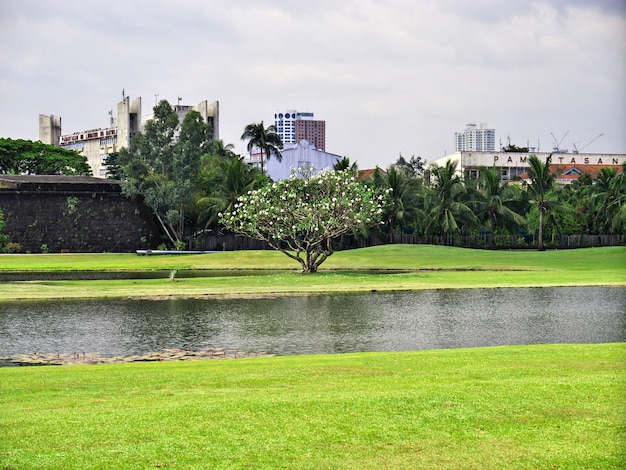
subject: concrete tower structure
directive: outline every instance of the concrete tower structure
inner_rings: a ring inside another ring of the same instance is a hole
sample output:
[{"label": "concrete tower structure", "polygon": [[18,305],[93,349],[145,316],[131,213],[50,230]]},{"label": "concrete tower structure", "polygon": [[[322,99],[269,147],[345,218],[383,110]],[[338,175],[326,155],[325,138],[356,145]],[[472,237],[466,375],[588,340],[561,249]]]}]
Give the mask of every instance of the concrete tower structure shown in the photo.
[{"label": "concrete tower structure", "polygon": [[39,139],[42,143],[50,145],[59,146],[61,137],[61,117],[59,116],[39,114]]}]

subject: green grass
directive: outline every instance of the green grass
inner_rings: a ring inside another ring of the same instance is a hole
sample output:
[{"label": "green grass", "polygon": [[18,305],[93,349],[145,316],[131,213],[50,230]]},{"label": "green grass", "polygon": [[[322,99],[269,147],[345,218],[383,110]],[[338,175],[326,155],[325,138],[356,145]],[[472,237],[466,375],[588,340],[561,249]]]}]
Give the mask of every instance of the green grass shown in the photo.
[{"label": "green grass", "polygon": [[[418,469],[581,469],[620,469],[626,467],[626,344],[507,347],[413,352],[280,357],[223,361],[169,362],[88,366],[0,368],[0,469],[181,468]],[[0,300],[84,297],[277,295],[407,289],[573,285],[626,285],[626,247],[557,251],[483,251],[446,247],[394,245],[335,253],[317,275],[299,275],[295,264],[279,253],[260,251],[181,256],[91,255],[0,255],[0,271],[161,270],[164,279],[112,281],[50,281],[0,283]],[[244,269],[274,270],[250,275],[167,279],[170,271],[187,269],[215,271]]]},{"label": "green grass", "polygon": [[412,352],[280,357],[255,359],[85,366],[0,368],[0,469],[172,468],[225,469],[249,468],[348,469],[622,469],[626,464],[626,344],[602,345],[545,345]]},{"label": "green grass", "polygon": [[[235,295],[242,296],[301,294],[324,292],[364,292],[374,290],[403,290],[449,288],[608,285],[626,286],[626,247],[595,248],[539,252],[535,251],[494,251],[423,245],[389,245],[338,252],[331,256],[316,275],[299,275],[297,264],[282,254],[272,251],[239,251],[199,255],[141,256],[126,254],[0,255],[0,271],[91,271],[163,270],[163,279],[142,280],[9,282],[0,285],[0,300],[56,298],[115,297],[155,297],[170,296],[193,297]],[[184,270],[201,270],[222,274],[204,278],[181,278]],[[227,273],[236,270],[259,270],[257,275],[233,276]],[[178,272],[174,283],[167,277],[173,268]]]}]

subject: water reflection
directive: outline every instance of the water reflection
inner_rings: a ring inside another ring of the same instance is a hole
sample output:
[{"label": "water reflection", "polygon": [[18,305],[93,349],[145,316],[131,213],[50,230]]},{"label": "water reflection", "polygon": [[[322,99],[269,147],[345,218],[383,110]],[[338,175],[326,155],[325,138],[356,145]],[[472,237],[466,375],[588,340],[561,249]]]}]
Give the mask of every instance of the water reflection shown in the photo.
[{"label": "water reflection", "polygon": [[306,354],[369,351],[392,351],[539,343],[589,343],[626,341],[626,288],[581,287],[575,288],[500,289],[443,290],[349,295],[337,295],[246,300],[95,300],[0,303],[0,357],[20,354],[43,353],[98,352],[105,356],[133,355],[191,344],[194,348],[221,347],[250,352],[266,352],[274,354]]}]

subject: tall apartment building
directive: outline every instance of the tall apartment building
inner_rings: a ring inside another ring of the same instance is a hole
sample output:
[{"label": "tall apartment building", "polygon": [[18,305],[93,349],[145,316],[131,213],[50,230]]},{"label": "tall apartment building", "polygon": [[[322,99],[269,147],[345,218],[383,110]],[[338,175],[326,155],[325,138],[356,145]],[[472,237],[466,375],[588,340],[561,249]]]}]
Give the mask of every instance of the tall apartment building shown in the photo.
[{"label": "tall apartment building", "polygon": [[468,151],[495,151],[495,129],[488,129],[486,123],[481,123],[480,126],[473,124],[467,124],[463,133],[455,132],[455,152]]},{"label": "tall apartment building", "polygon": [[314,119],[314,113],[310,112],[299,112],[296,110],[280,110],[275,113],[275,125],[278,133],[284,145],[290,147],[305,139],[317,149],[325,152],[325,121],[317,120]]},{"label": "tall apartment building", "polygon": [[[107,174],[104,163],[109,154],[130,146],[130,142],[133,136],[142,130],[141,96],[131,102],[129,96],[123,96],[122,100],[117,106],[116,119],[110,111],[110,126],[106,128],[96,128],[64,135],[61,129],[61,116],[39,114],[39,137],[41,142],[77,151],[86,157],[91,168],[93,176],[105,178]],[[198,111],[206,122],[211,124],[213,132],[212,139],[219,139],[219,105],[217,101],[209,104],[206,100],[196,106],[172,105],[178,116],[181,123],[187,113],[192,110]]]}]

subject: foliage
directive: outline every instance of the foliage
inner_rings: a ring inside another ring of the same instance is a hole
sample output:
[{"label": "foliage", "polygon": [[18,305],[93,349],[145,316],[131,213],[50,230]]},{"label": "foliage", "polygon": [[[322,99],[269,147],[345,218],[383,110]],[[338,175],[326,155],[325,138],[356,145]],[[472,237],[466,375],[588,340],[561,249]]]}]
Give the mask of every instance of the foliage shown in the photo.
[{"label": "foliage", "polygon": [[391,166],[386,172],[378,171],[374,172],[374,186],[382,189],[388,192],[388,197],[383,216],[383,225],[387,232],[394,233],[401,231],[405,228],[412,227],[416,222],[419,209],[419,196],[422,189],[420,180],[411,172],[398,169],[396,166]]},{"label": "foliage", "polygon": [[378,224],[382,215],[385,198],[382,194],[376,195],[372,189],[357,181],[352,172],[347,171],[321,173],[315,176],[305,175],[301,177],[293,176],[289,179],[267,185],[260,189],[254,190],[239,198],[234,210],[221,216],[221,221],[229,230],[265,241],[273,248],[280,251],[300,263],[303,272],[316,272],[319,266],[333,253],[332,240],[344,234]]},{"label": "foliage", "polygon": [[119,152],[110,152],[106,157],[103,162],[103,166],[107,169],[107,179],[117,179],[119,180],[124,178],[124,173],[123,168],[119,161]]},{"label": "foliage", "polygon": [[526,153],[530,150],[529,149],[528,147],[519,147],[514,144],[509,144],[501,149],[502,152],[515,153]]},{"label": "foliage", "polygon": [[407,161],[401,154],[395,164],[395,167],[403,171],[407,172],[411,175],[416,178],[422,178],[424,175],[426,160],[422,159],[422,157],[418,156],[417,157],[413,156]]},{"label": "foliage", "polygon": [[593,188],[590,203],[591,210],[596,214],[594,221],[594,228],[599,234],[613,233],[622,234],[626,232],[626,162],[622,168],[622,172],[618,174],[615,168],[602,168]]},{"label": "foliage", "polygon": [[500,172],[495,168],[480,167],[479,172],[480,176],[479,187],[475,196],[473,203],[477,217],[481,220],[483,226],[488,227],[491,233],[491,243],[494,243],[493,234],[499,229],[503,229],[510,234],[515,234],[519,228],[525,225],[526,221],[521,214],[525,212],[524,204],[519,193],[519,187],[502,183]]},{"label": "foliage", "polygon": [[4,229],[6,226],[6,222],[4,219],[4,214],[1,208],[0,210],[0,253],[1,253],[5,250],[6,245],[9,241],[9,239],[8,235],[2,233]]},{"label": "foliage", "polygon": [[348,170],[353,172],[357,172],[358,170],[358,166],[357,162],[351,162],[349,158],[345,156],[343,158],[333,165],[333,169],[336,171],[341,171]]},{"label": "foliage", "polygon": [[529,166],[528,175],[531,183],[523,183],[529,198],[530,203],[536,207],[538,214],[538,250],[541,251],[545,250],[544,241],[544,227],[545,217],[550,214],[553,222],[557,222],[553,215],[555,212],[562,211],[564,206],[561,203],[558,198],[554,196],[555,193],[551,191],[554,185],[555,177],[550,171],[550,157],[548,157],[545,163],[541,162],[535,155],[530,155],[528,159]]},{"label": "foliage", "polygon": [[219,213],[231,213],[238,198],[249,191],[259,188],[268,181],[266,177],[262,175],[259,169],[245,163],[243,158],[234,155],[230,156],[219,156],[207,154],[203,157],[201,179],[199,186],[206,192],[198,198],[197,203],[200,210],[199,221],[204,221],[205,229],[217,223]]},{"label": "foliage", "polygon": [[252,152],[254,148],[259,148],[261,157],[261,172],[264,173],[264,155],[269,159],[273,154],[279,162],[283,159],[280,151],[283,147],[282,141],[278,133],[275,125],[271,125],[265,128],[263,120],[259,123],[251,123],[246,126],[241,137],[242,140],[248,140],[247,148],[248,152]]},{"label": "foliage", "polygon": [[69,150],[54,146],[28,140],[18,139],[0,138],[0,174],[19,175],[23,174],[38,175],[83,175],[88,176],[92,174],[86,157],[73,150]]},{"label": "foliage", "polygon": [[432,186],[424,187],[423,204],[423,213],[424,233],[430,235],[443,234],[447,235],[461,232],[464,227],[469,228],[478,226],[479,220],[470,207],[467,190],[457,171],[457,162],[449,161],[443,167],[434,165],[431,169],[431,176],[434,180]]}]

